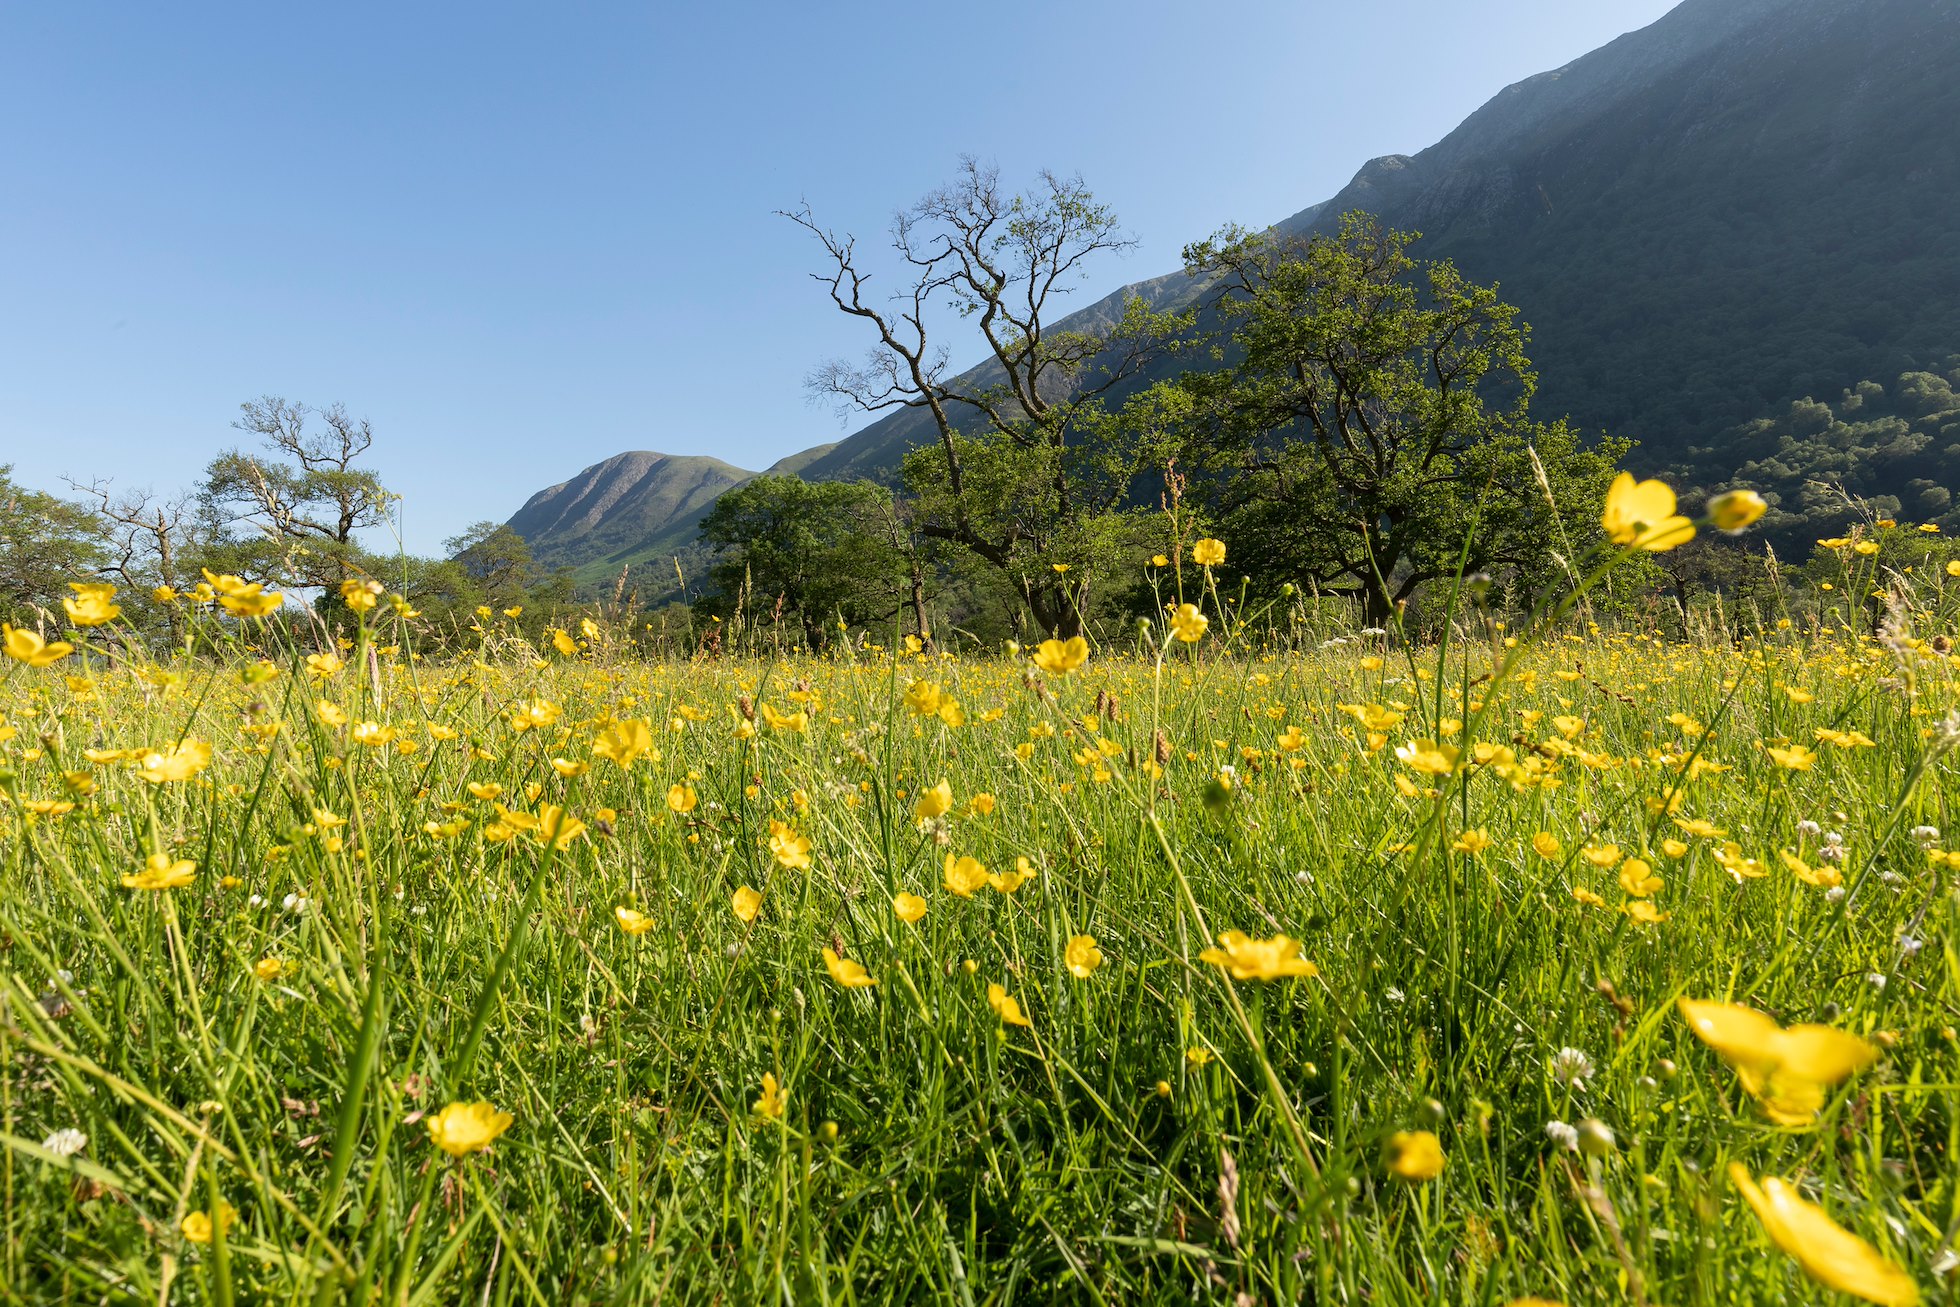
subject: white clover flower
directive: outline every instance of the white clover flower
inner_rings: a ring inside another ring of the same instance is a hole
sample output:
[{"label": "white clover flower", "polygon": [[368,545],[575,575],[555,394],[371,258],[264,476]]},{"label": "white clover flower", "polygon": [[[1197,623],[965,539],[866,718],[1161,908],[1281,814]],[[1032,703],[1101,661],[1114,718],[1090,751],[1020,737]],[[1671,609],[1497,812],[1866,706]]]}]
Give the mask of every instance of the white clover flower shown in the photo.
[{"label": "white clover flower", "polygon": [[1553,1077],[1562,1084],[1571,1085],[1589,1080],[1594,1075],[1594,1066],[1589,1057],[1584,1051],[1570,1047],[1563,1047],[1553,1056],[1551,1068]]},{"label": "white clover flower", "polygon": [[1847,855],[1848,851],[1842,843],[1832,844],[1826,843],[1817,850],[1817,857],[1822,861],[1834,863],[1842,862]]},{"label": "white clover flower", "polygon": [[1577,1129],[1571,1125],[1559,1120],[1553,1120],[1546,1123],[1545,1132],[1549,1140],[1557,1147],[1566,1151],[1577,1151],[1579,1144],[1579,1137]]},{"label": "white clover flower", "polygon": [[88,1145],[88,1136],[78,1129],[71,1127],[58,1130],[48,1136],[43,1142],[43,1148],[48,1152],[58,1157],[65,1158],[71,1157],[82,1151]]},{"label": "white clover flower", "polygon": [[1901,935],[1898,941],[1898,945],[1903,956],[1909,958],[1915,956],[1923,947],[1923,941],[1911,935]]},{"label": "white clover flower", "polygon": [[1887,984],[1887,978],[1883,973],[1873,972],[1867,975],[1866,980],[1876,989],[1883,990]]},{"label": "white clover flower", "polygon": [[1820,835],[1822,830],[1821,825],[1812,819],[1803,819],[1798,822],[1796,828],[1799,835],[1805,838],[1814,838]]},{"label": "white clover flower", "polygon": [[1927,848],[1938,843],[1941,838],[1941,833],[1938,827],[1930,825],[1921,825],[1913,828],[1910,833],[1912,838],[1923,848]]},{"label": "white clover flower", "polygon": [[1844,886],[1831,886],[1825,893],[1826,901],[1834,904],[1842,900],[1846,892]]}]

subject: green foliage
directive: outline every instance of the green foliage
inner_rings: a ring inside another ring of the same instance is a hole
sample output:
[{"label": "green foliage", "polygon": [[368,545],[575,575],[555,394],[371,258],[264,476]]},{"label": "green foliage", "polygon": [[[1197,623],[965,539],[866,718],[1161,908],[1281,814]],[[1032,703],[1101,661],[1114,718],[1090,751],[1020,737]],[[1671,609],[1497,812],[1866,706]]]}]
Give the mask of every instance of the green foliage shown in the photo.
[{"label": "green foliage", "polygon": [[56,609],[71,581],[91,579],[108,557],[100,521],[87,508],[46,493],[22,487],[13,481],[11,465],[0,464],[0,618],[18,624],[34,624],[36,609]]},{"label": "green foliage", "polygon": [[1584,448],[1567,424],[1535,422],[1528,411],[1536,382],[1515,308],[1499,300],[1494,288],[1472,285],[1448,262],[1419,263],[1407,253],[1415,235],[1385,230],[1363,214],[1349,214],[1337,236],[1295,240],[1234,231],[1186,250],[1188,268],[1215,283],[1225,366],[1183,378],[1200,420],[1189,448],[1192,465],[1205,471],[1223,534],[1233,543],[1235,564],[1270,586],[1286,581],[1359,598],[1368,622],[1378,624],[1426,583],[1463,571],[1499,574],[1526,598],[1559,577],[1560,563],[1596,538],[1600,502],[1627,442],[1610,439]]},{"label": "green foliage", "polygon": [[1856,522],[1888,517],[1960,531],[1960,509],[1950,488],[1960,477],[1960,355],[1945,358],[1939,371],[1906,371],[1890,388],[1868,379],[1844,390],[1834,403],[1802,398],[1775,417],[1758,418],[1733,430],[1719,444],[1696,451],[1681,475],[1718,491],[1732,485],[1757,489],[1773,506],[1761,526],[1781,555],[1802,558],[1817,537],[1834,537]]},{"label": "green foliage", "polygon": [[888,620],[898,611],[907,559],[907,539],[896,515],[889,490],[868,482],[805,482],[793,476],[764,475],[723,494],[700,524],[704,541],[718,552],[709,574],[715,590],[696,605],[704,615],[794,622],[811,649],[829,646],[839,619],[854,627]]},{"label": "green foliage", "polygon": [[[1057,327],[1052,306],[1094,256],[1130,246],[1111,209],[1095,200],[1081,180],[1043,173],[1037,186],[1011,197],[1001,191],[997,171],[966,159],[956,179],[898,215],[892,239],[913,280],[890,309],[865,298],[866,277],[852,239],[824,231],[806,211],[788,215],[820,240],[835,269],[824,275],[838,309],[871,325],[879,341],[863,366],[833,361],[812,378],[813,389],[864,412],[910,407],[931,415],[934,436],[904,457],[901,476],[917,503],[918,532],[983,558],[1020,593],[1037,625],[1049,635],[1079,634],[1091,588],[1129,531],[1126,500],[1138,474],[1160,463],[1181,398],[1168,388],[1134,393],[1145,372],[1181,350],[1195,315],[1159,311],[1132,295],[1113,319]],[[929,344],[926,323],[933,308],[950,309],[973,327],[990,360],[988,368],[946,381],[943,346]]]},{"label": "green foliage", "polygon": [[222,547],[245,572],[307,586],[333,586],[359,571],[357,533],[385,523],[392,498],[374,471],[359,464],[375,439],[368,421],[353,419],[339,403],[321,411],[271,395],[242,404],[236,429],[261,436],[263,453],[230,450],[220,454],[208,467],[201,497],[208,515],[223,534]]}]

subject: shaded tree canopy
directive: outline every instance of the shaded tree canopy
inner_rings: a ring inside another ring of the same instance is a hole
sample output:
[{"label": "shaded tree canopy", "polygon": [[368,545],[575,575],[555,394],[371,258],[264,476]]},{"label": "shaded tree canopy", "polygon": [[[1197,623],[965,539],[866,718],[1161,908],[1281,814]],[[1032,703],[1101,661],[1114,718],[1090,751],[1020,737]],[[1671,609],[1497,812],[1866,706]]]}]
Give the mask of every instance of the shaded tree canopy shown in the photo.
[{"label": "shaded tree canopy", "polygon": [[907,557],[906,541],[888,489],[868,482],[805,482],[793,476],[764,475],[721,495],[701,525],[703,538],[718,553],[709,575],[716,592],[702,601],[703,612],[726,617],[739,601],[774,618],[796,621],[812,649],[829,644],[836,620],[855,625],[891,618],[900,608]]},{"label": "shaded tree canopy", "polygon": [[1599,506],[1626,442],[1609,439],[1587,449],[1566,424],[1536,422],[1528,411],[1536,383],[1517,310],[1488,287],[1471,284],[1447,261],[1420,263],[1407,252],[1416,234],[1388,231],[1366,215],[1350,214],[1337,234],[1304,240],[1233,231],[1186,249],[1187,268],[1215,283],[1209,308],[1219,323],[1215,370],[1185,374],[1182,385],[1195,403],[1189,461],[1205,473],[1221,528],[1238,550],[1234,562],[1255,573],[1360,598],[1368,621],[1378,622],[1425,583],[1457,571],[1507,572],[1524,588],[1551,581],[1557,560],[1597,538]]}]

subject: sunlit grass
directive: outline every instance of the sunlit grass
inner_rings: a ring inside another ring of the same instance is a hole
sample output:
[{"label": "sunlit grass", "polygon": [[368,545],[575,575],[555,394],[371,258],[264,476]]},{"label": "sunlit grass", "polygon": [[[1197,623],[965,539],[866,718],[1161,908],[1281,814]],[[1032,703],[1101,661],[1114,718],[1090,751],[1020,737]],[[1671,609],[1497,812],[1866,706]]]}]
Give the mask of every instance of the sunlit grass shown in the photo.
[{"label": "sunlit grass", "polygon": [[[971,660],[868,648],[830,661],[642,663],[598,627],[537,649],[493,641],[473,659],[413,661],[386,617],[341,650],[278,644],[153,663],[88,646],[46,667],[8,659],[0,689],[6,1284],[21,1298],[105,1301],[1105,1301],[1778,1301],[1825,1293],[1771,1243],[1726,1170],[1781,1177],[1934,1293],[1956,1222],[1955,880],[1940,831],[1954,824],[1953,660],[1907,632],[1879,640],[1794,628],[1706,646],[1554,627],[1515,645],[1479,614],[1447,651],[1370,638],[1269,653],[1211,597],[1212,629],[1167,650]],[[1731,1002],[1857,1036],[1877,1054],[1793,1115],[1689,1029],[1680,998]],[[212,614],[211,632],[261,629]]]}]

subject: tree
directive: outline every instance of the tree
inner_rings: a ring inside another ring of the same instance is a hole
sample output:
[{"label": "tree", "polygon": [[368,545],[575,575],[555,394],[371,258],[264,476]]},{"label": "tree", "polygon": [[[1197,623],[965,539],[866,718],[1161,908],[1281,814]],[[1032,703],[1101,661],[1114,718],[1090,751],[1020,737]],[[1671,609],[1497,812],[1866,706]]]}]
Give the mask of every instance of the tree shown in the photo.
[{"label": "tree", "polygon": [[57,609],[57,600],[68,593],[68,583],[94,574],[106,556],[100,522],[88,509],[46,493],[21,487],[12,480],[12,465],[0,465],[0,618],[15,623],[32,622],[38,610]]},{"label": "tree", "polygon": [[[234,428],[262,437],[267,456],[233,449],[220,454],[209,466],[202,498],[214,520],[227,526],[243,524],[256,528],[262,539],[258,570],[281,567],[294,584],[330,587],[359,572],[357,532],[386,522],[387,505],[394,499],[374,471],[356,464],[374,445],[369,421],[353,419],[339,403],[321,411],[271,395],[243,404]],[[320,427],[308,427],[310,418],[319,418]]]},{"label": "tree", "polygon": [[[955,180],[895,216],[890,237],[907,279],[889,300],[875,301],[854,239],[821,228],[806,208],[786,215],[819,238],[831,266],[817,275],[839,310],[866,323],[878,338],[865,363],[830,362],[811,376],[812,390],[869,414],[907,407],[928,412],[939,439],[904,459],[903,482],[917,499],[918,530],[924,537],[955,543],[1010,578],[1043,629],[1061,636],[1080,632],[1090,577],[1116,564],[1132,482],[1153,463],[1165,437],[1164,412],[1182,401],[1161,388],[1140,389],[1144,369],[1178,349],[1192,315],[1155,312],[1138,296],[1112,321],[1061,331],[1052,320],[1053,309],[1095,256],[1131,247],[1111,210],[1094,199],[1081,180],[1044,172],[1031,192],[1009,197],[1000,188],[998,170],[966,158]],[[973,325],[987,356],[984,368],[948,378],[949,352],[928,327],[948,312]]]},{"label": "tree", "polygon": [[497,609],[526,603],[533,588],[543,581],[527,541],[507,524],[481,520],[443,543],[449,555],[481,588],[482,602]]},{"label": "tree", "polygon": [[[150,600],[138,597],[159,587],[183,590],[197,573],[192,555],[197,552],[199,527],[194,501],[187,493],[165,499],[143,490],[116,491],[107,479],[84,484],[70,479],[69,485],[91,501],[106,548],[100,571],[115,578],[133,597],[140,613]],[[152,630],[159,613],[173,645],[182,643],[185,635],[184,611],[175,603],[161,603],[147,612],[146,623]]]},{"label": "tree", "polygon": [[894,539],[891,492],[869,482],[805,482],[793,476],[759,476],[721,495],[701,524],[703,539],[719,553],[709,575],[718,593],[705,604],[708,611],[731,611],[737,596],[745,593],[772,612],[799,622],[807,645],[820,650],[830,642],[838,618],[854,625],[890,618],[899,611],[912,574],[905,551]]},{"label": "tree", "polygon": [[1302,240],[1233,231],[1186,249],[1187,270],[1215,282],[1210,308],[1220,324],[1219,370],[1186,375],[1182,383],[1195,402],[1194,463],[1205,469],[1237,561],[1255,572],[1358,597],[1370,624],[1380,623],[1424,583],[1455,572],[1509,572],[1522,589],[1554,580],[1558,559],[1596,539],[1599,504],[1627,442],[1609,439],[1588,450],[1565,423],[1536,423],[1528,412],[1537,379],[1525,354],[1526,330],[1492,287],[1471,285],[1448,261],[1419,264],[1407,252],[1415,234],[1385,231],[1367,215],[1350,214],[1337,235]]}]

